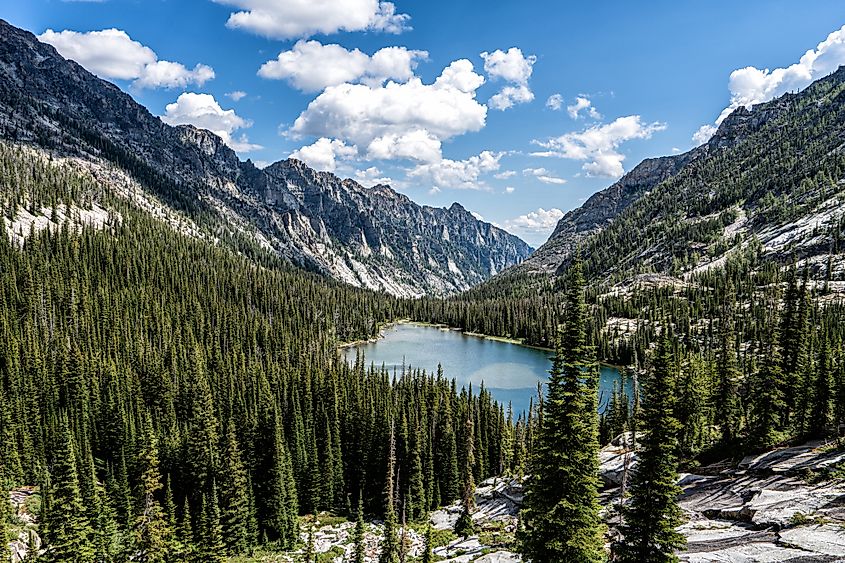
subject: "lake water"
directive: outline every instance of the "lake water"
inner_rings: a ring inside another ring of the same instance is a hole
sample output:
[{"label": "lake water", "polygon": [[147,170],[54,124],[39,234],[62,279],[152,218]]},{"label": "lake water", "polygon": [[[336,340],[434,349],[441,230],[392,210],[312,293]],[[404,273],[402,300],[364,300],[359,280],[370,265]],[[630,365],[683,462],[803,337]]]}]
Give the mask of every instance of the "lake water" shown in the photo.
[{"label": "lake water", "polygon": [[[511,401],[515,413],[528,409],[531,397],[536,397],[538,382],[546,382],[551,365],[550,352],[504,342],[468,335],[456,330],[402,323],[385,329],[383,337],[375,341],[345,348],[342,352],[349,363],[354,364],[358,350],[364,354],[368,367],[371,363],[379,367],[383,364],[390,370],[399,369],[404,365],[422,369],[435,374],[438,364],[442,365],[445,377],[449,379],[456,378],[458,387],[472,385],[475,390],[483,383],[492,393],[495,399],[505,404]],[[609,399],[614,381],[620,380],[620,373],[615,367],[601,366],[600,395],[605,402]]]}]

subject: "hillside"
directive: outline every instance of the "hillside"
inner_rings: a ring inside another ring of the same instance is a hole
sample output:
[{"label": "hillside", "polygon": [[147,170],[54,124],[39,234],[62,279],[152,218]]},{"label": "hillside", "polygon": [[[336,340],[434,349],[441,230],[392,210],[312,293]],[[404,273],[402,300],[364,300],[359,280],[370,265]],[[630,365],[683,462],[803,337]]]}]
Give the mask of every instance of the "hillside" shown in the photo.
[{"label": "hillside", "polygon": [[726,258],[756,241],[762,245],[763,257],[784,264],[794,259],[811,265],[814,278],[842,279],[845,274],[845,260],[840,243],[845,197],[845,67],[797,92],[748,109],[740,108],[726,118],[710,141],[683,154],[645,160],[613,185],[589,198],[585,204],[563,216],[549,240],[512,273],[554,273],[569,262],[573,250],[580,245],[594,275],[621,282],[637,274],[656,273],[685,278],[723,263]]},{"label": "hillside", "polygon": [[[63,59],[52,47],[39,42],[33,35],[0,20],[0,139],[40,148],[56,158],[71,158],[70,162],[95,174],[100,182],[160,214],[179,213],[178,223],[189,224],[188,232],[196,232],[243,252],[245,246],[268,251],[303,267],[361,287],[385,291],[398,296],[445,295],[466,289],[525,259],[532,249],[520,239],[474,217],[457,203],[446,210],[420,206],[385,185],[368,189],[353,181],[312,170],[300,162],[288,159],[261,170],[250,161],[243,162],[215,134],[189,126],[169,127],[112,84],[95,77],[74,62]],[[131,184],[136,187],[129,194],[124,187]]]}]

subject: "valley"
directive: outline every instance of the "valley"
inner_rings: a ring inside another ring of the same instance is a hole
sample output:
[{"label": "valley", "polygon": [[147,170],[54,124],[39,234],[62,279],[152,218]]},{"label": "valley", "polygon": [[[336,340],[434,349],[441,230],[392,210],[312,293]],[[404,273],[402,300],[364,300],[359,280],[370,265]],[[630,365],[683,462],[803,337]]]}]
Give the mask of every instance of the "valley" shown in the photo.
[{"label": "valley", "polygon": [[[91,72],[33,34],[0,19],[0,489],[0,532],[12,561],[195,563],[516,563],[683,561],[835,561],[845,556],[845,68],[834,65],[801,88],[730,109],[709,137],[691,149],[644,160],[623,175],[618,145],[603,146],[583,170],[586,179],[599,164],[618,157],[619,175],[560,219],[539,249],[456,202],[443,206],[417,204],[407,181],[440,164],[440,176],[476,174],[456,189],[493,194],[480,173],[515,178],[497,165],[520,151],[458,161],[440,156],[450,131],[402,137],[391,130],[354,150],[363,163],[413,144],[412,160],[436,141],[439,160],[416,164],[396,186],[344,177],[340,156],[354,149],[336,138],[314,141],[337,152],[326,171],[306,164],[307,146],[274,163],[242,159],[231,136],[187,124],[171,125],[136,101],[139,84],[121,88]],[[435,91],[437,112],[448,110],[447,94],[471,108],[485,77],[466,71],[467,60],[454,62],[430,85],[416,76],[327,85],[305,111],[321,112],[333,88]],[[505,111],[529,79],[517,75],[481,109]],[[543,169],[527,168],[520,175],[560,187],[566,182]],[[484,51],[486,81],[498,81],[497,56]],[[405,116],[395,98],[385,111],[394,122]],[[355,131],[376,127],[359,115]]]}]

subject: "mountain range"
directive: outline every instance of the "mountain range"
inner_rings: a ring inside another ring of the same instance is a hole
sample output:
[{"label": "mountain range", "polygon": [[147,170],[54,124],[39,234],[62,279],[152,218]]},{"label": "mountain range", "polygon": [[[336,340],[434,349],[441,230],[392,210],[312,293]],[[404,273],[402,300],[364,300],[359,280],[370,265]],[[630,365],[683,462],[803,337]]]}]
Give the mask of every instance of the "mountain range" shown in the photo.
[{"label": "mountain range", "polygon": [[519,238],[478,219],[456,202],[448,208],[422,207],[384,184],[366,188],[357,182],[314,170],[292,158],[260,169],[248,160],[244,162],[216,134],[188,125],[168,126],[114,85],[96,77],[77,64],[60,56],[53,47],[38,41],[34,35],[0,20],[0,137],[8,142],[37,148],[53,159],[72,161],[73,166],[86,169],[105,185],[132,199],[182,229],[243,251],[247,248],[275,253],[292,263],[354,285],[405,297],[440,296],[462,291],[526,259],[532,249]]},{"label": "mountain range", "polygon": [[683,279],[722,265],[744,251],[758,252],[762,259],[783,265],[794,262],[808,265],[812,276],[830,280],[845,277],[845,259],[841,242],[845,221],[845,66],[796,93],[790,93],[750,108],[740,107],[728,116],[708,142],[682,154],[644,160],[614,184],[590,197],[582,206],[565,214],[549,239],[527,260],[503,274],[555,274],[566,268],[575,253],[583,255],[597,279],[622,282],[641,274],[661,274]]}]

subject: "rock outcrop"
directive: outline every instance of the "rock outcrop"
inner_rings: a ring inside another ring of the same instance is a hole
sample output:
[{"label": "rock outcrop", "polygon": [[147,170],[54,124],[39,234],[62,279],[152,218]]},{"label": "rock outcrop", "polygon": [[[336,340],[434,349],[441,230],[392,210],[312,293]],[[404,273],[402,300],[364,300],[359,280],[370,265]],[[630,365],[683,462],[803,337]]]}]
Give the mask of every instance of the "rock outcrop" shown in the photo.
[{"label": "rock outcrop", "polygon": [[[464,290],[527,258],[532,249],[519,238],[476,218],[457,203],[446,209],[421,206],[387,186],[364,187],[353,181],[310,169],[301,162],[289,159],[259,170],[251,161],[242,161],[216,134],[187,125],[173,127],[164,123],[115,86],[92,75],[75,62],[64,59],[50,46],[39,42],[34,35],[0,20],[0,140],[36,147],[71,166],[87,163],[86,168],[117,169],[144,188],[144,206],[152,196],[160,205],[183,215],[208,237],[239,252],[270,251],[295,264],[357,286],[386,292],[399,296],[446,295]],[[120,194],[111,172],[98,175],[96,179]]]}]

